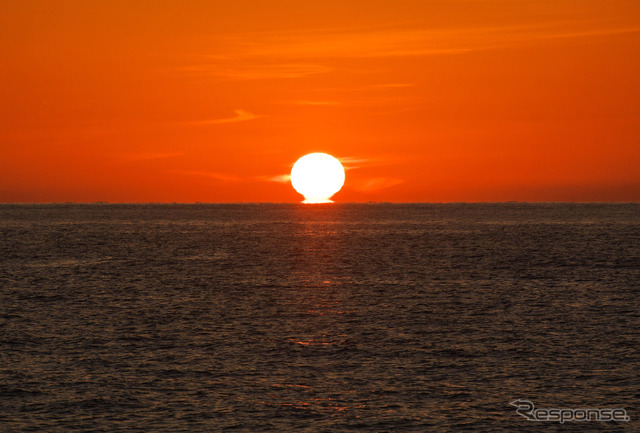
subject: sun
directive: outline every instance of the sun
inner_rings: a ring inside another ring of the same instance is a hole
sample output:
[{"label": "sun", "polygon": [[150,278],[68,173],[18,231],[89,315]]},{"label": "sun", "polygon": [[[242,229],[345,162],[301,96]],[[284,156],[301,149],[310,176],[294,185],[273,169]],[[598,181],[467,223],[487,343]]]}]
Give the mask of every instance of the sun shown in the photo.
[{"label": "sun", "polygon": [[345,171],[339,160],[332,156],[324,153],[312,153],[304,156],[297,160],[292,169],[291,174],[291,179],[292,185],[296,191],[305,197],[304,203],[331,203],[330,198],[343,187],[345,179]]}]

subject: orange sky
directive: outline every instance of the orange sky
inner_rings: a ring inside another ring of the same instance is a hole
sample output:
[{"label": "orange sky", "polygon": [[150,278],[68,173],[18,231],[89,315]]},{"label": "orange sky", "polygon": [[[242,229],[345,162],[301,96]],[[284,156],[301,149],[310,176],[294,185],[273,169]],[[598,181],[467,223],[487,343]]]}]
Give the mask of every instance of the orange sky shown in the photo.
[{"label": "orange sky", "polygon": [[0,2],[0,202],[108,201],[113,202],[293,202],[302,200],[285,178],[296,159],[309,152],[327,152],[339,158],[348,169],[346,184],[334,201],[448,202],[459,201],[640,201],[640,0],[456,0],[382,1],[228,1],[84,0],[39,1],[23,0]]}]

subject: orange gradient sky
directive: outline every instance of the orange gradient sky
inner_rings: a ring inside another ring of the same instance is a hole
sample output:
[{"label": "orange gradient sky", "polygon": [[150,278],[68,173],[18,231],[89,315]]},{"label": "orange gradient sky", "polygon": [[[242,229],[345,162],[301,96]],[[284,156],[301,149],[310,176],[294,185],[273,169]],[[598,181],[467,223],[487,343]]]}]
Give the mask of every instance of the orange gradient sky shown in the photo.
[{"label": "orange gradient sky", "polygon": [[103,1],[85,0],[38,1],[25,0],[0,2],[0,202],[108,201],[113,202],[296,202],[302,200],[286,179],[294,162],[305,153],[326,152],[339,158],[347,169],[346,183],[334,201],[450,202],[456,201],[639,201],[640,191],[640,0],[519,0],[321,1]]}]

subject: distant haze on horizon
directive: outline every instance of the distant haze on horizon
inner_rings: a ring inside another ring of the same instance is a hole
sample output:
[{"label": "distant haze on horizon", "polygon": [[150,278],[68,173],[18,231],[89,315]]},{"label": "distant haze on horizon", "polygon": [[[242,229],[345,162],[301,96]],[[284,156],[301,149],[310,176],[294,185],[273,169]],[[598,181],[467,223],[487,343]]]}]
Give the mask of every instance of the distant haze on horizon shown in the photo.
[{"label": "distant haze on horizon", "polygon": [[0,202],[301,202],[288,179],[292,164],[306,153],[325,152],[339,158],[347,170],[344,188],[334,196],[335,202],[640,201],[640,0],[543,0],[297,1],[69,1],[59,2],[26,0],[0,3],[1,96],[0,113]]}]

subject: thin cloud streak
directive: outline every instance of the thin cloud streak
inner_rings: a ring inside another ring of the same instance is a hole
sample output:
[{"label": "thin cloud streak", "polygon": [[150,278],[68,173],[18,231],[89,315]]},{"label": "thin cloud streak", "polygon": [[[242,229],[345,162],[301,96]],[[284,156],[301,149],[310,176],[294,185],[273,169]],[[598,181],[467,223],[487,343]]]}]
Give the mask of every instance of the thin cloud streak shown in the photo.
[{"label": "thin cloud streak", "polygon": [[386,84],[380,84],[368,86],[371,88],[382,88],[380,89],[389,88],[397,88],[414,87],[415,85],[416,84],[402,83],[390,83]]},{"label": "thin cloud streak", "polygon": [[396,156],[379,156],[375,157],[338,157],[338,159],[344,166],[345,170],[349,170],[368,167],[389,165],[393,165],[401,163],[407,159],[403,158],[400,158]]},{"label": "thin cloud streak", "polygon": [[336,101],[292,101],[293,104],[297,105],[318,106],[330,106],[339,105],[340,103]]},{"label": "thin cloud streak", "polygon": [[[420,29],[357,29],[252,33],[229,38],[226,46],[221,47],[222,53],[201,56],[202,62],[183,67],[187,71],[211,74],[238,80],[275,79],[297,78],[310,75],[330,73],[338,70],[334,62],[341,59],[455,55],[478,51],[513,47],[534,41],[616,35],[640,32],[640,27],[616,28],[605,28],[593,30],[577,29],[575,23],[565,22],[552,25],[513,26],[476,28]],[[403,87],[412,85],[389,83],[378,87]]]},{"label": "thin cloud streak", "polygon": [[[312,58],[363,58],[457,54],[516,45],[537,40],[592,37],[640,32],[640,27],[620,28],[606,28],[594,30],[561,29],[557,27],[545,26],[513,26],[480,28],[367,30],[336,32],[308,32],[275,34],[262,37],[260,43],[255,43],[244,50],[240,49],[236,52],[242,57],[251,58],[267,57],[272,58],[295,58],[299,59]],[[566,27],[572,23],[562,23]]]},{"label": "thin cloud streak", "polygon": [[220,124],[241,122],[246,121],[257,119],[266,116],[262,115],[257,115],[248,111],[242,109],[234,110],[235,116],[229,118],[213,119],[207,120],[186,122],[187,124],[194,125],[211,125]]},{"label": "thin cloud streak", "polygon": [[334,68],[325,65],[308,63],[293,63],[287,62],[271,64],[262,62],[262,60],[253,58],[248,60],[244,58],[246,55],[241,52],[235,56],[226,57],[222,59],[215,58],[213,62],[208,64],[193,65],[181,68],[183,72],[196,73],[205,73],[235,80],[287,79],[303,77],[310,75],[332,72]]},{"label": "thin cloud streak", "polygon": [[360,180],[350,186],[354,190],[361,192],[373,192],[392,187],[401,184],[405,182],[405,180],[399,178],[389,177],[376,177],[372,178]]},{"label": "thin cloud streak", "polygon": [[290,182],[291,178],[290,174],[280,174],[282,175],[270,176],[261,176],[257,178],[255,180],[271,182],[286,183]]},{"label": "thin cloud streak", "polygon": [[184,152],[145,152],[141,153],[128,153],[119,155],[119,159],[126,162],[130,162],[150,160],[155,160],[171,158],[182,156],[184,155]]},{"label": "thin cloud streak", "polygon": [[242,177],[227,173],[208,171],[173,170],[169,172],[176,174],[187,176],[191,176],[204,177],[213,179],[224,182],[272,182],[285,183],[290,182],[290,174],[283,174],[272,176],[265,175],[263,176],[258,176]]},{"label": "thin cloud streak", "polygon": [[229,174],[225,173],[206,171],[192,171],[176,170],[172,170],[169,172],[176,174],[187,176],[205,177],[225,182],[235,182],[242,181],[242,179],[234,175]]}]

